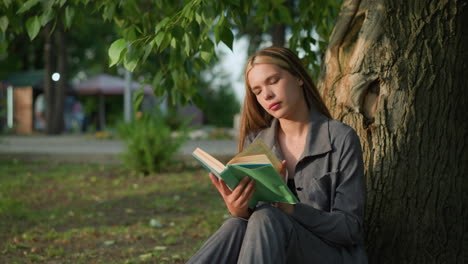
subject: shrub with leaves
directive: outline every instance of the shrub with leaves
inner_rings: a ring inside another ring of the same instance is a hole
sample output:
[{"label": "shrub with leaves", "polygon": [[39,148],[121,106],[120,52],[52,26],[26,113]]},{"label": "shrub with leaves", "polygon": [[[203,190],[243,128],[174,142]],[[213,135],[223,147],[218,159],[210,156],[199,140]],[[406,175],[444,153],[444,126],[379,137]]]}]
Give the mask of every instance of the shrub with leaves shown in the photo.
[{"label": "shrub with leaves", "polygon": [[240,104],[237,99],[232,89],[227,86],[222,86],[215,90],[213,89],[208,90],[205,94],[204,116],[207,124],[216,126],[217,127],[233,127],[234,115],[240,112]]},{"label": "shrub with leaves", "polygon": [[118,130],[120,136],[127,145],[127,149],[124,155],[124,163],[131,168],[145,174],[154,173],[163,170],[171,165],[174,156],[182,145],[188,138],[188,133],[187,122],[184,122],[178,129],[178,133],[174,133],[166,121],[166,117],[158,111],[154,113],[139,113],[136,119],[129,123],[120,125]]}]

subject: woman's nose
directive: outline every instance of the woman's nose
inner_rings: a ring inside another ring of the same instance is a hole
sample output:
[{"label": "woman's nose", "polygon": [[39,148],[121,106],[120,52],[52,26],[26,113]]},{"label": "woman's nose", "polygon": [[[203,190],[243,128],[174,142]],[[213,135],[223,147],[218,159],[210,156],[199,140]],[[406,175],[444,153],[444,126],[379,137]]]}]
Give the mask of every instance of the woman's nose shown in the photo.
[{"label": "woman's nose", "polygon": [[274,92],[270,89],[272,88],[266,87],[264,89],[264,100],[269,100],[273,98],[274,98]]}]

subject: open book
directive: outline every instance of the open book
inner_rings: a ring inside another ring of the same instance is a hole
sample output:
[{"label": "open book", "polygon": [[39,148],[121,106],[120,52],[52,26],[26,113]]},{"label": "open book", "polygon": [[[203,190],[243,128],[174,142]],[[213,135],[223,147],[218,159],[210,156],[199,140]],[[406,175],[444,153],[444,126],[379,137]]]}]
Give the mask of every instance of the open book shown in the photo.
[{"label": "open book", "polygon": [[250,145],[232,159],[225,165],[209,154],[199,148],[196,149],[192,154],[205,168],[213,173],[219,178],[223,179],[229,188],[232,190],[237,186],[243,177],[248,176],[256,181],[255,192],[249,204],[249,208],[254,208],[258,201],[271,202],[277,202],[294,204],[298,202],[297,198],[293,194],[281,177],[279,173],[281,169],[281,163],[261,139],[257,139]]}]

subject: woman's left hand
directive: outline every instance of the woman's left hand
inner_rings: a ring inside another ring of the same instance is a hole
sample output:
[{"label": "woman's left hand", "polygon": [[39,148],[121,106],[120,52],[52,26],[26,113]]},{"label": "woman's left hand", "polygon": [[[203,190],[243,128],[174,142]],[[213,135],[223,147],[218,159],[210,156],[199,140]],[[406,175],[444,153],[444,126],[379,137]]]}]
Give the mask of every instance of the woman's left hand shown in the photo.
[{"label": "woman's left hand", "polygon": [[[272,203],[272,205],[280,209],[284,212],[289,215],[292,215],[294,211],[294,206],[293,204],[283,203]],[[280,174],[283,180],[286,181],[286,172],[287,168],[286,164],[286,160],[283,160],[281,165],[282,165],[281,169]]]}]

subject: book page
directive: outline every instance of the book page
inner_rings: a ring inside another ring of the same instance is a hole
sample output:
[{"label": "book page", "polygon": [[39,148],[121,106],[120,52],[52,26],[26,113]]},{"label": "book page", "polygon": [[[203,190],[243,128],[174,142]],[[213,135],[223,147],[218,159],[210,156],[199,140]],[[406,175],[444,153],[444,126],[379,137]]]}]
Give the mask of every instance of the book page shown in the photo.
[{"label": "book page", "polygon": [[266,144],[264,142],[262,139],[257,139],[241,152],[234,157],[228,164],[233,164],[230,162],[235,161],[236,164],[238,159],[238,158],[243,157],[255,155],[264,154],[272,165],[275,170],[279,173],[281,170],[281,163],[279,160]]},{"label": "book page", "polygon": [[216,174],[218,175],[227,167],[223,164],[218,160],[209,154],[199,148],[196,148],[192,155],[196,158]]},{"label": "book page", "polygon": [[271,164],[271,162],[269,158],[264,154],[260,154],[258,155],[254,155],[237,157],[237,156],[232,159],[232,160],[228,162],[228,165],[239,164]]}]

